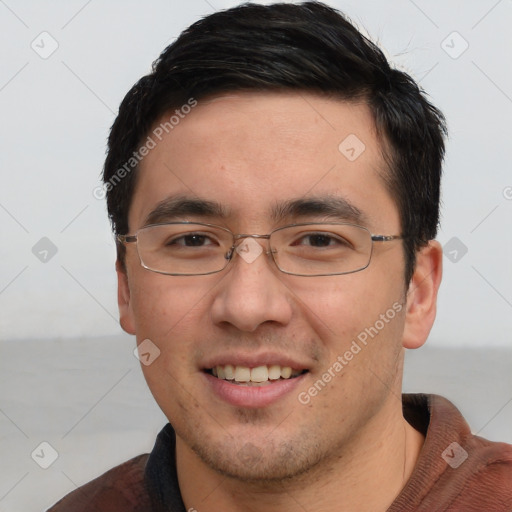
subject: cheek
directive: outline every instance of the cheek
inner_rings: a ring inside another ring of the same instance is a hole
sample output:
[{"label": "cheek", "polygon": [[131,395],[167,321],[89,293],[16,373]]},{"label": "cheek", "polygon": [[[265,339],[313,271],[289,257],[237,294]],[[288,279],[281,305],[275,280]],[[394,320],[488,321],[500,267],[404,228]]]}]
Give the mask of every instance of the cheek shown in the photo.
[{"label": "cheek", "polygon": [[[377,405],[391,389],[396,389],[400,359],[402,334],[404,326],[405,308],[403,304],[403,289],[399,280],[378,279],[375,275],[367,280],[362,273],[342,276],[312,293],[304,294],[304,315],[308,314],[308,323],[313,326],[323,346],[324,356],[321,364],[313,378],[314,383],[320,380],[329,382],[318,396],[317,404],[330,408],[334,401],[344,403],[348,410],[357,410],[364,401],[366,409]],[[332,421],[349,421],[341,411]]]},{"label": "cheek", "polygon": [[164,343],[169,338],[183,336],[183,331],[189,330],[191,326],[204,318],[204,311],[210,299],[210,292],[211,286],[200,284],[192,277],[177,277],[161,275],[142,270],[133,278],[134,286],[131,292],[132,306],[136,324],[138,339],[152,336]]},{"label": "cheek", "polygon": [[198,395],[189,377],[198,370],[194,365],[195,343],[200,332],[208,332],[202,324],[207,316],[204,309],[209,298],[208,289],[186,281],[176,282],[177,278],[155,274],[145,273],[132,280],[133,285],[131,296],[137,335],[137,341],[141,348],[145,342],[154,358],[147,366],[141,357],[141,367],[145,378],[156,401],[168,418],[175,418],[191,407],[197,407],[194,397]]},{"label": "cheek", "polygon": [[142,365],[142,369],[150,387],[157,400],[159,395],[165,394],[173,380],[182,381],[185,376],[196,370],[193,366],[194,340],[197,340],[198,332],[204,332],[205,328],[201,324],[206,317],[204,309],[208,296],[200,290],[205,288],[182,283],[179,285],[174,277],[155,275],[142,275],[140,280],[135,280],[134,292],[131,296],[134,315],[139,352],[143,351],[141,343],[145,343],[158,355],[150,365]]},{"label": "cheek", "polygon": [[403,292],[399,279],[391,279],[387,276],[378,274],[377,269],[367,269],[362,272],[326,278],[325,282],[318,281],[315,286],[310,286],[308,282],[297,281],[294,290],[303,315],[308,318],[308,322],[315,330],[321,339],[329,340],[328,344],[340,350],[348,343],[366,329],[372,326],[391,309],[386,319],[393,315],[393,319],[386,323],[386,331],[390,331],[389,327],[394,324],[396,309],[401,309],[394,304],[401,301]]}]

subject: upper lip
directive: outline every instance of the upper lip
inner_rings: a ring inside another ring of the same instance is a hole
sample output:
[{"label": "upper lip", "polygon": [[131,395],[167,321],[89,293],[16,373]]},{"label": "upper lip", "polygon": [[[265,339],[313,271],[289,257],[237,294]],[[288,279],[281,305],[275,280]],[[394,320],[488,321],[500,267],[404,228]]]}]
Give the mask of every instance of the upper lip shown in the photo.
[{"label": "upper lip", "polygon": [[266,366],[277,365],[283,367],[290,367],[295,370],[301,370],[308,369],[308,365],[288,356],[281,354],[269,352],[257,354],[232,353],[219,355],[214,357],[213,356],[201,365],[204,370],[208,370],[217,366],[224,366],[229,364],[235,366],[243,366],[251,368],[262,366]]}]

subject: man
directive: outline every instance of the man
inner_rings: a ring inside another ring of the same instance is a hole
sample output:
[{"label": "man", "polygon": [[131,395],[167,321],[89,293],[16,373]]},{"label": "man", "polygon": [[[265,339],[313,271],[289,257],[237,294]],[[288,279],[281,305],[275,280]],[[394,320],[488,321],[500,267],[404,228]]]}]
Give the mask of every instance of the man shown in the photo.
[{"label": "man", "polygon": [[169,420],[150,455],[138,456],[65,497],[51,511],[320,511],[512,511],[512,447],[473,436],[457,409],[441,396],[400,394],[404,349],[423,345],[434,321],[443,250],[435,239],[439,215],[439,189],[445,130],[442,114],[430,104],[409,76],[391,68],[382,53],[337,12],[319,3],[301,4],[247,5],[208,16],[191,27],[159,57],[151,74],[142,78],[125,97],[110,135],[104,175],[109,213],[118,242],[118,298],[122,328],[137,337],[143,372],[154,397]]}]

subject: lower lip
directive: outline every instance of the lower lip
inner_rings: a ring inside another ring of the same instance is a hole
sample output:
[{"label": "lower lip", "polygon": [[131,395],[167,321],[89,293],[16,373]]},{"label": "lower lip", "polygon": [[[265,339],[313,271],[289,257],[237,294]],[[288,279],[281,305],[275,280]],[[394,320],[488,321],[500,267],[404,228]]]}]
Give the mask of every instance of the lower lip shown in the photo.
[{"label": "lower lip", "polygon": [[260,408],[268,406],[277,401],[294,390],[304,378],[306,373],[294,378],[277,380],[268,385],[260,386],[246,386],[233,383],[229,381],[217,378],[207,373],[203,372],[208,384],[216,395],[226,402],[236,407],[255,408]]}]

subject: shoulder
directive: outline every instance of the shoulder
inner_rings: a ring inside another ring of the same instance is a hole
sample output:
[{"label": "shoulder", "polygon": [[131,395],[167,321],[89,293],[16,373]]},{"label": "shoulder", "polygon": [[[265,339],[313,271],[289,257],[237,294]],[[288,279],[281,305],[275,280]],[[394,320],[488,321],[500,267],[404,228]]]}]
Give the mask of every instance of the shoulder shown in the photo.
[{"label": "shoulder", "polygon": [[149,510],[150,504],[150,498],[144,480],[144,471],[149,454],[142,454],[108,471],[99,477],[80,487],[66,496],[47,511],[50,512],[109,512],[114,511],[133,512],[145,510]]},{"label": "shoulder", "polygon": [[463,510],[467,512],[487,510],[503,512],[512,510],[512,445],[488,440],[473,434],[464,418],[455,406],[445,398],[435,395],[408,395],[405,401],[408,407],[416,408],[417,417],[427,416],[427,429],[425,442],[416,467],[411,479],[397,503],[401,505],[413,503],[418,511],[443,510]]},{"label": "shoulder", "polygon": [[[490,441],[475,435],[471,435],[464,439],[461,447],[454,446],[456,450],[462,452],[462,460],[460,466],[456,465],[451,468],[456,471],[461,470],[461,476],[464,475],[464,482],[460,494],[460,500],[467,500],[471,496],[475,499],[485,496],[489,501],[485,504],[495,503],[495,507],[502,506],[502,509],[496,507],[496,510],[512,510],[512,445],[504,443]],[[452,450],[445,454],[445,457],[452,457]]]},{"label": "shoulder", "polygon": [[456,407],[450,402],[444,398],[435,395],[430,397],[431,415],[431,426],[434,442],[431,447],[436,448],[441,457],[444,466],[443,476],[437,483],[441,492],[447,492],[448,486],[454,495],[455,502],[463,504],[471,511],[477,502],[486,506],[488,510],[512,510],[512,445],[488,440],[472,433],[466,422]]}]

